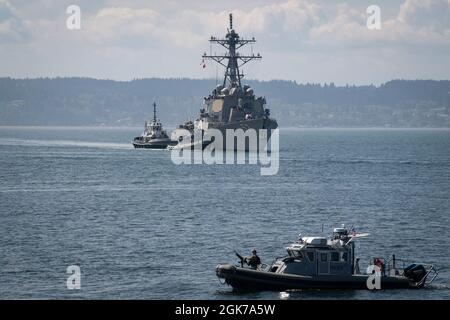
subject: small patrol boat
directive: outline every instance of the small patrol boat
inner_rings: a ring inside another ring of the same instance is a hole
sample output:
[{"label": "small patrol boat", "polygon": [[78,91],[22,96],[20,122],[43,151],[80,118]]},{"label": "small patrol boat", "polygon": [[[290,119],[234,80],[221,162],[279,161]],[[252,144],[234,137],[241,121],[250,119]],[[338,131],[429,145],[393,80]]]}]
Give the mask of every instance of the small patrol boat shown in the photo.
[{"label": "small patrol boat", "polygon": [[154,115],[151,123],[149,125],[146,120],[144,130],[141,136],[135,137],[132,143],[135,148],[165,149],[169,146],[175,144],[170,138],[165,130],[163,130],[162,124],[156,116],[156,103],[153,103],[154,110],[153,111]]},{"label": "small patrol boat", "polygon": [[245,258],[235,252],[240,259],[240,265],[221,264],[216,267],[216,275],[226,283],[236,289],[253,290],[280,290],[303,289],[388,289],[411,288],[422,288],[434,281],[437,276],[438,272],[433,265],[420,263],[408,263],[404,260],[398,259],[394,255],[389,259],[378,257],[370,260],[367,272],[360,272],[358,263],[359,259],[355,257],[355,240],[370,235],[366,233],[359,234],[342,226],[334,229],[331,238],[319,237],[299,237],[298,241],[287,247],[287,256],[275,259],[270,265],[261,264],[254,268],[244,267]]},{"label": "small patrol boat", "polygon": [[[190,119],[183,124],[179,125],[179,127],[174,131],[183,129],[188,131],[191,135],[187,137],[179,136],[178,140],[174,140],[178,136],[172,132],[172,139],[175,143],[171,144],[168,148],[170,150],[188,149],[195,150],[204,150],[213,140],[207,136],[208,135],[203,133],[205,132],[194,129],[198,126],[198,121],[192,122]],[[194,136],[196,132],[200,136],[198,137]]]}]

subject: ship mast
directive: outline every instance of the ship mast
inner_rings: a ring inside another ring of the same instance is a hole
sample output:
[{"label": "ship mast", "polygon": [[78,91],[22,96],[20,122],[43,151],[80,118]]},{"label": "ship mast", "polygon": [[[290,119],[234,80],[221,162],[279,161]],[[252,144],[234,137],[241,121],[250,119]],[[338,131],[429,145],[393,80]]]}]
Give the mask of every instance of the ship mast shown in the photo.
[{"label": "ship mast", "polygon": [[[225,73],[223,83],[224,88],[228,82],[230,87],[241,87],[241,80],[244,76],[244,74],[240,72],[240,68],[249,61],[262,58],[261,54],[241,55],[236,50],[247,44],[256,42],[255,38],[249,39],[241,39],[233,28],[233,17],[231,12],[229,15],[229,21],[230,25],[227,33],[225,39],[218,39],[212,36],[209,41],[212,43],[216,43],[224,47],[228,51],[223,55],[211,55],[203,54],[202,58],[216,61],[216,62],[225,67]],[[228,60],[228,63],[227,63],[223,60]]]},{"label": "ship mast", "polygon": [[154,101],[153,106],[153,115],[154,113],[153,121],[154,123],[158,122],[156,120],[156,104]]}]

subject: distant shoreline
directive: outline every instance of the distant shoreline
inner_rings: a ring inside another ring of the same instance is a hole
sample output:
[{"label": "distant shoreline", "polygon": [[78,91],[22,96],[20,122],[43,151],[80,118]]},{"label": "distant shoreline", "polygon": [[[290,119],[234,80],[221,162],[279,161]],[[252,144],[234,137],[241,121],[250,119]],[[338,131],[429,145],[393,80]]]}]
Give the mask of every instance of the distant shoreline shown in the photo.
[{"label": "distant shoreline", "polygon": [[[208,80],[172,80],[150,79],[121,82],[76,78],[38,79],[18,80],[0,78],[0,125],[62,126],[93,127],[142,127],[146,119],[151,116],[153,102],[158,103],[158,115],[165,128],[175,127],[189,119],[195,119],[203,105],[205,96],[215,87],[213,82]],[[378,87],[372,86],[337,86],[333,84],[302,84],[286,81],[272,81],[264,82],[247,80],[247,84],[255,90],[256,96],[267,97],[267,107],[271,115],[281,126],[302,128],[450,128],[450,81],[418,80],[414,81],[400,80],[392,80]]]}]

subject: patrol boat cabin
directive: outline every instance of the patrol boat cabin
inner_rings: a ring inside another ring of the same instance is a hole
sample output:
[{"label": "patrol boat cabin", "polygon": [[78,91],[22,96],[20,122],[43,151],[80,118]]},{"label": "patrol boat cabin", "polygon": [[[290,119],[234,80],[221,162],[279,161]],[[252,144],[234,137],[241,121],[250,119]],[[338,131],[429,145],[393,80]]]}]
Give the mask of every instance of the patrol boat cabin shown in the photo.
[{"label": "patrol boat cabin", "polygon": [[354,272],[354,246],[353,237],[349,237],[347,229],[343,228],[335,228],[333,234],[333,238],[329,240],[324,237],[300,237],[297,243],[294,243],[287,247],[288,257],[275,261],[270,270],[272,272],[296,274],[308,275],[351,274]]}]

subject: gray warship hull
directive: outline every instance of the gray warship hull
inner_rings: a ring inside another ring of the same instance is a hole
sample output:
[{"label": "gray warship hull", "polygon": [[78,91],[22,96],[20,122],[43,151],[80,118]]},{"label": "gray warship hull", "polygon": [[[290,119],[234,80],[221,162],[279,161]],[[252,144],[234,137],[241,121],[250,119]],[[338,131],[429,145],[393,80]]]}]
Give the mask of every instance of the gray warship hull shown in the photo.
[{"label": "gray warship hull", "polygon": [[[190,130],[191,136],[190,141],[185,141],[181,143],[178,143],[177,148],[193,148],[197,145],[201,144],[203,149],[211,143],[211,131],[209,129],[218,129],[222,134],[222,150],[243,151],[247,152],[252,151],[258,151],[261,147],[265,149],[270,140],[272,131],[278,127],[277,121],[273,119],[253,119],[243,121],[224,123],[208,123],[208,129],[202,130],[199,129],[194,130]],[[227,137],[227,130],[237,130],[241,128],[245,134],[247,130],[254,130],[256,135],[256,149],[251,148],[247,138],[244,144],[242,145],[233,141],[228,144]],[[267,129],[267,135],[265,141],[259,134],[260,129]],[[175,140],[182,134],[177,133],[177,128],[172,134],[172,139]],[[196,130],[200,132],[195,134]],[[219,147],[217,143],[215,147]]]},{"label": "gray warship hull", "polygon": [[[264,149],[268,144],[270,140],[271,136],[271,130],[276,129],[278,126],[277,121],[273,119],[255,119],[251,120],[227,123],[223,125],[219,125],[211,124],[209,128],[219,129],[222,133],[223,139],[223,150],[243,151],[247,152],[252,151],[258,152],[261,147]],[[255,131],[256,135],[256,149],[254,149],[250,146],[248,138],[245,140],[244,144],[239,144],[234,141],[228,142],[226,132],[228,130],[237,130],[241,129],[245,132],[250,129]],[[261,129],[267,129],[267,134],[266,139],[262,140],[264,138],[260,136],[259,131]]]}]

